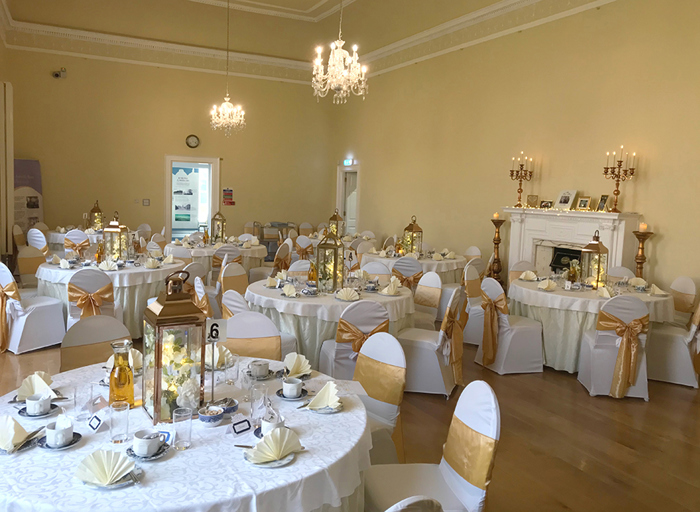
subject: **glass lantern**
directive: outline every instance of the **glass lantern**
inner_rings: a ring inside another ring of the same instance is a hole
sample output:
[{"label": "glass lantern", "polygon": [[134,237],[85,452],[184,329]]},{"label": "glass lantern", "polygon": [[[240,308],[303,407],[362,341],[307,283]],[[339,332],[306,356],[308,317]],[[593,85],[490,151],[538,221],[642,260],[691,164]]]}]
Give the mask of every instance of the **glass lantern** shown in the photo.
[{"label": "glass lantern", "polygon": [[592,240],[587,246],[582,249],[582,261],[581,270],[586,281],[593,285],[593,290],[606,285],[608,266],[608,250],[600,240],[599,230],[596,230]]},{"label": "glass lantern", "polygon": [[344,261],[344,246],[340,239],[333,234],[333,232],[329,232],[318,245],[316,249],[316,258],[317,288],[319,292],[332,293],[342,288],[345,268]]},{"label": "glass lantern", "polygon": [[129,230],[127,226],[123,224],[119,224],[120,234],[120,260],[125,261],[132,258],[129,257],[129,248],[131,245],[131,240],[129,234]]},{"label": "glass lantern", "polygon": [[342,238],[345,234],[345,222],[339,214],[338,208],[336,208],[333,216],[330,217],[329,222],[329,231],[334,234],[338,239]]},{"label": "glass lantern", "polygon": [[195,413],[204,402],[205,351],[205,314],[192,302],[190,294],[182,290],[184,282],[189,276],[189,272],[181,271],[172,274],[166,278],[166,290],[160,293],[158,299],[146,308],[144,315],[144,325],[143,348],[144,352],[142,386],[143,407],[155,425],[160,422],[171,422],[173,410],[183,407],[190,408]]},{"label": "glass lantern", "polygon": [[423,235],[423,231],[417,223],[415,214],[411,219],[411,223],[405,228],[401,245],[406,253],[413,253],[420,254],[423,242],[422,239]]},{"label": "glass lantern", "polygon": [[226,242],[226,220],[219,210],[212,218],[211,221],[212,236],[211,237],[212,242]]},{"label": "glass lantern", "polygon": [[94,205],[90,212],[89,216],[89,220],[90,224],[85,226],[86,228],[90,227],[95,230],[103,230],[103,216],[97,200]]},{"label": "glass lantern", "polygon": [[118,212],[115,211],[113,220],[109,224],[103,231],[105,258],[106,261],[111,261],[115,262],[122,258],[122,248],[121,231]]}]

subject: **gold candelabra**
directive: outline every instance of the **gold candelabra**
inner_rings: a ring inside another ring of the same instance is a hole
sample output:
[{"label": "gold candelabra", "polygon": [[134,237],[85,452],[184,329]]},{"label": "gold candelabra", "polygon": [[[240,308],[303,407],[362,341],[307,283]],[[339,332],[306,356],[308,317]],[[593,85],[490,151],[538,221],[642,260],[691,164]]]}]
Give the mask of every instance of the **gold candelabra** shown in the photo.
[{"label": "gold candelabra", "polygon": [[501,242],[500,233],[500,227],[505,221],[504,219],[500,219],[495,216],[491,220],[495,227],[495,235],[493,240],[494,246],[494,258],[490,269],[490,276],[500,283],[503,288],[504,283],[501,277],[502,266],[499,254],[499,246]]},{"label": "gold candelabra", "polygon": [[[518,157],[517,164],[514,156],[512,162],[512,167],[510,171],[510,179],[519,182],[518,195],[518,201],[515,207],[523,207],[521,199],[523,189],[522,187],[523,181],[530,181],[532,177],[533,171],[527,168],[528,166],[528,160],[526,156],[524,156],[524,152],[521,152],[521,157]],[[529,162],[532,167],[532,158],[530,158]]]},{"label": "gold candelabra", "polygon": [[631,161],[628,153],[625,153],[625,157],[623,160],[623,152],[624,146],[621,145],[619,159],[614,151],[612,155],[614,164],[610,167],[610,152],[607,153],[607,160],[604,169],[604,175],[606,179],[611,179],[615,181],[614,200],[613,207],[610,211],[614,213],[622,213],[617,207],[620,193],[620,183],[632,179],[635,173],[636,153],[633,153]]},{"label": "gold candelabra", "polygon": [[650,231],[633,231],[633,233],[636,237],[639,243],[638,248],[637,254],[635,257],[636,266],[636,270],[635,274],[637,278],[638,277],[643,278],[643,268],[647,258],[646,257],[644,251],[644,245],[647,239],[649,239],[654,233]]}]

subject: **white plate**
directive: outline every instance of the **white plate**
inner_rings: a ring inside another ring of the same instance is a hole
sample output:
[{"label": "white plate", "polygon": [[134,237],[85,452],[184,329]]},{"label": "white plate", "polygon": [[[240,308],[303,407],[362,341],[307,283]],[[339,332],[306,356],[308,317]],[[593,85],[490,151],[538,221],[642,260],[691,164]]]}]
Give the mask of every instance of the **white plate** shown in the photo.
[{"label": "white plate", "polygon": [[23,417],[32,419],[36,419],[45,418],[53,415],[59,410],[59,406],[53,403],[51,403],[50,409],[47,413],[39,415],[30,415],[27,413],[26,406],[20,409],[18,414]]},{"label": "white plate", "polygon": [[302,388],[301,393],[298,397],[287,397],[283,394],[283,390],[282,389],[278,389],[276,393],[275,393],[277,397],[283,400],[288,401],[297,401],[305,399],[308,395],[308,390]]},{"label": "white plate", "polygon": [[279,460],[269,462],[265,463],[255,463],[251,462],[248,456],[247,452],[244,452],[244,459],[248,462],[258,467],[271,469],[283,467],[289,465],[294,460],[295,456],[294,452]]},{"label": "white plate", "polygon": [[315,413],[320,414],[334,414],[342,411],[343,409],[343,405],[342,400],[339,404],[339,406],[334,409],[329,407],[327,407],[320,409],[307,409]]},{"label": "white plate", "polygon": [[129,447],[126,451],[127,456],[132,458],[137,461],[144,462],[148,462],[156,460],[162,457],[169,451],[170,447],[169,443],[163,443],[155,453],[151,456],[144,457],[134,454],[133,447]]},{"label": "white plate", "polygon": [[[135,484],[129,475],[127,474],[119,480],[109,485],[101,485],[89,482],[82,482],[87,486],[95,488],[101,490],[112,490],[121,488],[129,486]],[[135,466],[132,471],[138,480],[143,476],[143,470]]]},{"label": "white plate", "polygon": [[70,448],[79,442],[82,437],[81,433],[74,432],[72,440],[67,445],[60,447],[53,447],[49,446],[46,442],[46,436],[42,436],[42,437],[38,439],[37,444],[40,448],[52,451],[60,451],[65,450]]},{"label": "white plate", "polygon": [[340,301],[343,302],[348,302],[350,303],[355,302],[361,300],[361,297],[358,296],[358,298],[353,300],[343,299],[339,298],[336,294],[335,299]]}]

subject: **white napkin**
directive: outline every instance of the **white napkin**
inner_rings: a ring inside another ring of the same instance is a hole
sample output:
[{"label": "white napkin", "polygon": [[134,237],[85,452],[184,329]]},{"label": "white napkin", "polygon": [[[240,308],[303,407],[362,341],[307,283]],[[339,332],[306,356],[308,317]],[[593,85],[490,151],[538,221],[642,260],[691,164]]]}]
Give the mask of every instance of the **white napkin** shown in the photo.
[{"label": "white napkin", "polygon": [[359,295],[354,289],[350,288],[344,288],[338,291],[336,295],[338,299],[349,301],[354,301],[359,300]]},{"label": "white napkin", "polygon": [[298,436],[293,430],[286,428],[275,428],[263,437],[263,439],[252,449],[247,449],[246,453],[250,461],[257,464],[279,460],[294,452],[301,451],[302,449]]},{"label": "white napkin", "polygon": [[370,237],[366,235],[362,237],[364,240],[369,241],[370,239]]},{"label": "white napkin", "polygon": [[185,235],[182,239],[182,243],[184,244],[185,243],[189,243],[190,237],[189,235]]},{"label": "white napkin", "polygon": [[536,288],[547,291],[551,291],[555,289],[557,286],[555,282],[549,279],[539,282]]},{"label": "white napkin", "polygon": [[349,235],[347,235],[341,238],[345,242],[350,242],[354,239]]},{"label": "white napkin", "polygon": [[352,236],[356,239],[356,238],[360,237],[360,234],[358,232],[354,232]]},{"label": "white napkin", "polygon": [[441,261],[444,259],[442,255],[439,253],[434,253],[433,256],[433,260],[436,261]]},{"label": "white napkin", "polygon": [[164,264],[170,264],[174,263],[175,260],[173,255],[171,254],[164,258],[163,263]]},{"label": "white napkin", "polygon": [[600,297],[608,299],[612,296],[611,292],[608,286],[603,286],[605,287],[600,287],[597,291],[597,295]]},{"label": "white napkin", "polygon": [[372,247],[368,252],[368,253],[373,254],[377,254],[377,251],[375,247]]},{"label": "white napkin", "polygon": [[353,272],[353,276],[359,279],[362,279],[369,280],[370,276],[365,270],[360,269]]},{"label": "white napkin", "polygon": [[11,450],[26,439],[28,435],[27,431],[13,418],[9,415],[4,415],[0,417],[0,449],[7,451]]},{"label": "white napkin", "polygon": [[[214,363],[216,368],[222,368],[226,366],[226,364],[232,362],[233,358],[232,354],[229,349],[221,345],[217,345],[216,350],[214,354]],[[205,351],[205,365],[211,364],[212,352],[212,344],[207,344]]]},{"label": "white napkin", "polygon": [[449,251],[446,256],[446,259],[455,259],[456,255],[454,251]]},{"label": "white napkin", "polygon": [[420,255],[414,252],[412,252],[405,255],[408,257],[410,257],[417,260],[419,259]]},{"label": "white napkin", "polygon": [[[136,349],[132,348],[129,353],[128,360],[129,358],[129,364],[134,371],[140,370],[143,365],[143,356],[141,352]],[[105,365],[110,372],[114,365],[114,355],[110,356]]]},{"label": "white napkin", "polygon": [[238,237],[236,236],[231,236],[228,239],[228,241],[229,243],[233,243],[238,241]]},{"label": "white napkin", "polygon": [[99,268],[104,271],[110,271],[117,270],[118,267],[116,263],[112,261],[104,261],[99,264]]},{"label": "white napkin", "polygon": [[381,290],[380,293],[384,294],[385,295],[397,295],[398,293],[399,284],[398,279],[394,280],[395,276],[392,276],[392,279],[388,285],[388,286]]},{"label": "white napkin", "polygon": [[82,481],[99,485],[109,485],[121,479],[125,475],[134,469],[135,465],[133,461],[123,454],[116,452],[104,450],[99,450],[92,453],[82,460],[76,471],[75,476]]},{"label": "white napkin", "polygon": [[284,365],[288,372],[288,377],[298,377],[312,373],[311,372],[311,367],[309,361],[302,355],[294,352],[287,354],[284,360]]},{"label": "white napkin", "polygon": [[59,263],[60,268],[65,269],[69,269],[70,267],[70,263],[65,259],[61,259]]},{"label": "white napkin", "polygon": [[178,239],[177,239],[172,243],[177,246],[181,246],[182,245],[182,241]]},{"label": "white napkin", "polygon": [[157,250],[153,250],[149,251],[149,253],[152,258],[156,258],[164,256],[162,250],[158,249]]},{"label": "white napkin", "polygon": [[59,257],[55,254],[53,254],[51,260],[52,263],[55,264],[60,264],[61,258]]},{"label": "white napkin", "polygon": [[652,284],[651,289],[651,295],[658,296],[668,296],[669,294],[654,284]]},{"label": "white napkin", "polygon": [[443,250],[439,252],[442,254],[446,254],[450,252],[449,249],[450,248],[443,248]]},{"label": "white napkin", "polygon": [[337,393],[337,386],[333,381],[329,381],[317,394],[309,404],[307,408],[314,410],[322,409],[328,407],[333,409],[337,408],[340,404]]},{"label": "white napkin", "polygon": [[92,235],[93,235],[97,232],[92,228],[89,228],[85,230],[85,234]]},{"label": "white napkin", "polygon": [[282,270],[275,275],[276,279],[285,280],[286,280],[288,275],[286,270]]},{"label": "white napkin", "polygon": [[52,380],[49,375],[44,372],[36,372],[24,379],[17,391],[17,399],[20,401],[26,400],[27,397],[35,394],[50,395],[52,399],[57,396],[51,388]]},{"label": "white napkin", "polygon": [[283,290],[283,294],[288,297],[295,297],[296,295],[296,289],[293,284],[288,284],[284,286]]},{"label": "white napkin", "polygon": [[156,269],[158,268],[160,264],[156,259],[150,258],[146,261],[144,266],[148,269]]},{"label": "white napkin", "polygon": [[277,281],[276,279],[271,277],[267,277],[266,284],[267,287],[276,287],[277,285]]},{"label": "white napkin", "polygon": [[379,252],[379,257],[384,258],[386,258],[387,254],[385,250],[383,250]]},{"label": "white napkin", "polygon": [[67,225],[65,229],[68,231],[75,229],[75,226],[73,225]]},{"label": "white napkin", "polygon": [[182,246],[189,249],[193,248],[193,245],[191,243],[187,242],[183,242]]},{"label": "white napkin", "polygon": [[258,238],[254,236],[251,241],[251,244],[254,246],[258,246],[260,243]]},{"label": "white napkin", "polygon": [[537,279],[537,275],[533,271],[527,270],[520,275],[520,279],[526,281],[534,281]]},{"label": "white napkin", "polygon": [[314,239],[318,238],[319,234],[318,232],[313,232],[311,236],[308,238],[312,238]]},{"label": "white napkin", "polygon": [[62,234],[68,233],[67,232],[67,231],[65,227],[61,227],[58,231]]},{"label": "white napkin", "polygon": [[63,228],[60,226],[56,226],[55,231],[57,232],[61,232],[59,231]]},{"label": "white napkin", "polygon": [[251,241],[245,241],[242,247],[245,249],[249,249],[253,246],[252,245]]},{"label": "white napkin", "polygon": [[628,284],[634,287],[639,286],[647,286],[647,282],[642,278],[636,277],[629,280]]}]

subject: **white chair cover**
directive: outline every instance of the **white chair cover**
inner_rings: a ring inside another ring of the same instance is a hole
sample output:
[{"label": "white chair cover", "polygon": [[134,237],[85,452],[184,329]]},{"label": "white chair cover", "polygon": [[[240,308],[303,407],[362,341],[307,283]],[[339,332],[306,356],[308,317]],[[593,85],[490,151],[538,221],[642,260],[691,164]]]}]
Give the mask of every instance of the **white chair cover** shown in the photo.
[{"label": "white chair cover", "polygon": [[194,277],[198,277],[203,280],[206,276],[206,269],[201,263],[197,262],[193,262],[186,265],[182,270],[188,272],[190,276],[188,281],[194,282]]},{"label": "white chair cover", "polygon": [[[483,260],[476,258],[469,261],[465,269],[465,291],[466,309],[469,316],[467,323],[464,330],[464,342],[473,345],[480,345],[483,337],[484,311],[481,305],[482,301],[481,294],[481,279],[478,268],[479,266],[483,266]],[[478,282],[478,289],[475,289]]]},{"label": "white chair cover", "polygon": [[167,242],[164,236],[160,233],[154,233],[151,238],[151,242],[155,242],[163,251]]},{"label": "white chair cover", "polygon": [[[239,339],[280,337],[281,353],[281,359],[282,361],[288,353],[296,352],[296,339],[293,337],[283,337],[278,329],[270,319],[261,313],[249,311],[239,313],[227,320],[227,334],[228,338],[239,338]],[[243,356],[240,352],[236,352]]]},{"label": "white chair cover", "polygon": [[[296,244],[304,250],[308,251],[308,247],[312,246],[311,241],[308,236],[302,235],[296,238],[295,245],[291,248],[293,254],[297,253]],[[313,255],[313,251],[311,256],[307,255],[307,259]],[[297,254],[298,258],[300,256]]]},{"label": "white chair cover", "polygon": [[435,330],[435,323],[437,319],[440,303],[440,298],[442,291],[442,282],[440,276],[435,272],[426,272],[420,279],[416,288],[414,299],[415,304],[414,323],[415,327],[428,330]]},{"label": "white chair cover", "polygon": [[518,279],[521,275],[523,273],[527,271],[535,271],[535,267],[533,263],[525,260],[522,260],[517,262],[510,267],[508,278],[509,280],[509,284]]},{"label": "white chair cover", "polygon": [[443,508],[439,502],[425,496],[412,496],[414,497],[407,498],[397,503],[386,510],[386,512],[443,512]]},{"label": "white chair cover", "polygon": [[386,285],[390,282],[391,276],[391,272],[387,266],[380,262],[370,262],[360,267],[370,275],[370,279],[374,280],[375,278],[379,278],[380,285]]},{"label": "white chair cover", "polygon": [[291,264],[288,270],[288,276],[291,277],[307,279],[311,264],[310,260],[297,260]]},{"label": "white chair cover", "polygon": [[355,238],[350,244],[350,248],[357,252],[357,249],[362,242],[363,244],[364,240],[361,238]]},{"label": "white chair cover", "polygon": [[468,247],[464,254],[464,255],[468,262],[475,258],[481,258],[481,252],[479,248],[475,246],[471,246],[469,247]]},{"label": "white chair cover", "polygon": [[[65,334],[61,343],[61,372],[80,367],[107,361],[113,353],[110,342],[115,340],[126,339],[131,340],[130,332],[127,327],[113,317],[102,315],[95,315],[74,324]],[[83,347],[76,353],[69,350],[75,347]],[[70,360],[67,359],[70,353]]]},{"label": "white chair cover", "polygon": [[626,278],[631,279],[635,277],[635,275],[633,271],[625,267],[621,266],[613,267],[608,269],[607,278],[608,276],[608,284],[614,284]]},{"label": "white chair cover", "polygon": [[146,240],[150,240],[152,231],[151,226],[145,223],[138,226],[137,231],[139,237],[144,239]]},{"label": "white chair cover", "polygon": [[[88,236],[82,231],[77,229],[71,229],[66,233],[65,238],[76,244],[78,244],[88,240]],[[67,259],[70,255],[70,251],[66,248],[65,254]]]},{"label": "white chair cover", "polygon": [[186,247],[170,244],[165,247],[164,255],[172,255],[176,259],[181,260],[187,264],[192,264],[192,256],[190,251]]},{"label": "white chair cover", "polygon": [[313,225],[307,222],[302,222],[299,226],[299,234],[302,235],[308,236],[312,234],[314,230],[314,229]]},{"label": "white chair cover", "polygon": [[27,245],[26,236],[20,226],[15,224],[13,227],[13,236],[14,244],[19,248]]},{"label": "white chair cover", "polygon": [[423,271],[422,265],[414,257],[405,256],[396,260],[396,261],[392,269],[398,271],[406,277],[409,277],[418,273],[422,273]]},{"label": "white chair cover", "polygon": [[[68,283],[78,287],[88,293],[93,293],[108,285],[113,283],[105,272],[94,268],[84,268],[74,273],[70,278]],[[123,309],[121,305],[115,302],[110,302],[104,301],[100,308],[100,315],[115,317],[121,323],[123,323]],[[81,310],[75,302],[69,302],[68,311],[68,316],[66,322],[66,328],[69,329],[80,320],[81,314]]]},{"label": "white chair cover", "polygon": [[228,308],[230,312],[234,315],[244,312],[250,311],[249,307],[247,302],[241,294],[234,290],[227,290],[222,297],[222,304]]},{"label": "white chair cover", "polygon": [[[276,273],[274,260],[273,262],[266,262],[264,266],[250,269],[249,276],[249,283],[253,283],[267,278],[274,275]],[[283,242],[277,249],[274,259],[276,261],[278,260],[282,261],[288,259],[293,262],[293,251],[291,251],[289,244]]]},{"label": "white chair cover", "polygon": [[675,316],[673,324],[680,327],[686,327],[690,324],[691,316],[695,309],[695,305],[697,297],[697,289],[695,283],[692,278],[685,276],[680,276],[674,280],[670,287],[674,302]]},{"label": "white chair cover", "polygon": [[325,229],[329,228],[329,224],[325,222],[321,222],[317,227],[317,232],[321,235]]},{"label": "white chair cover", "polygon": [[367,230],[363,231],[360,234],[363,238],[366,237],[371,240],[375,238],[375,236],[374,232]]},{"label": "white chair cover", "polygon": [[372,242],[361,240],[361,242],[357,245],[356,252],[359,263],[362,265],[362,260],[363,256],[371,250],[374,246]]},{"label": "white chair cover", "polygon": [[243,242],[248,241],[252,241],[254,237],[254,235],[250,233],[244,233],[238,237],[239,241]]},{"label": "white chair cover", "polygon": [[49,229],[48,225],[43,222],[36,222],[32,227],[39,230],[40,231],[46,236],[47,232],[48,234]]},{"label": "white chair cover", "polygon": [[27,233],[26,237],[28,245],[36,248],[42,251],[45,256],[49,256],[48,244],[44,233],[38,229],[32,227]]},{"label": "white chair cover", "polygon": [[146,246],[146,250],[150,253],[153,252],[157,253],[158,251],[162,252],[163,250],[157,242],[151,241],[149,242],[148,242]]},{"label": "white chair cover", "polygon": [[37,279],[35,275],[40,265],[46,262],[46,258],[40,249],[30,246],[19,247],[17,265],[21,283],[23,288],[30,286],[36,286],[37,282]]},{"label": "white chair cover", "polygon": [[396,240],[394,236],[390,236],[385,239],[385,240],[382,247],[383,249],[387,249],[388,247],[392,247],[396,244]]},{"label": "white chair cover", "polygon": [[[234,289],[240,293],[244,294],[248,285],[248,281],[246,272],[244,268],[241,264],[235,262],[233,263],[227,263],[222,272],[223,275],[220,277],[219,282],[223,285],[220,293],[224,293],[229,289]],[[237,278],[230,281],[228,281],[234,284],[227,284],[227,278]]]}]

